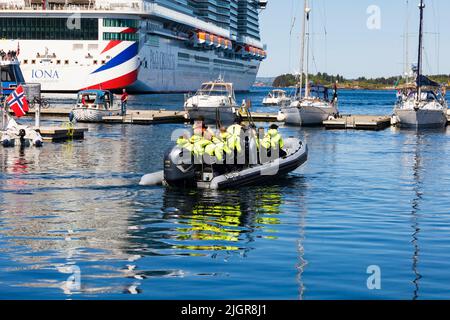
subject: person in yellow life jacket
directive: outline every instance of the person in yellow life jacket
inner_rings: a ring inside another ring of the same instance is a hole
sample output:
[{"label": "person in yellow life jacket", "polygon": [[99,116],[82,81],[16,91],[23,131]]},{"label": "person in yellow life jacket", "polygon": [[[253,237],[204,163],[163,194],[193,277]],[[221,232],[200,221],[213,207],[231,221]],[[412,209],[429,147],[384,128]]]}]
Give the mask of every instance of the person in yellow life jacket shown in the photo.
[{"label": "person in yellow life jacket", "polygon": [[227,130],[226,128],[222,126],[220,129],[220,132],[218,140],[223,144],[223,151],[228,154],[231,154],[232,152],[228,145],[228,140],[231,136],[231,134],[227,132]]},{"label": "person in yellow life jacket", "polygon": [[227,138],[227,142],[228,146],[231,150],[232,151],[236,150],[239,154],[242,150],[241,141],[241,133],[242,129],[241,125],[237,124],[234,124],[229,127],[228,126],[227,132],[230,136]]},{"label": "person in yellow life jacket", "polygon": [[198,156],[203,156],[205,152],[205,148],[209,145],[212,144],[212,138],[214,135],[212,131],[203,123],[202,126],[202,134],[198,136],[198,130],[191,139],[191,143],[193,140],[193,146],[194,144],[193,150],[195,155]]},{"label": "person in yellow life jacket", "polygon": [[284,156],[282,155],[286,153],[281,149],[284,147],[284,143],[283,139],[281,135],[278,131],[278,126],[274,124],[273,123],[264,138],[261,142],[261,146],[266,149],[270,149],[274,150],[279,149],[280,151],[280,156]]},{"label": "person in yellow life jacket", "polygon": [[191,152],[193,151],[193,145],[188,137],[184,136],[180,136],[177,140],[177,145],[181,148],[185,149]]},{"label": "person in yellow life jacket", "polygon": [[194,120],[193,129],[193,134],[195,135],[199,135],[199,136],[203,135],[204,128],[205,126],[204,122],[202,118],[200,118],[195,121]]}]

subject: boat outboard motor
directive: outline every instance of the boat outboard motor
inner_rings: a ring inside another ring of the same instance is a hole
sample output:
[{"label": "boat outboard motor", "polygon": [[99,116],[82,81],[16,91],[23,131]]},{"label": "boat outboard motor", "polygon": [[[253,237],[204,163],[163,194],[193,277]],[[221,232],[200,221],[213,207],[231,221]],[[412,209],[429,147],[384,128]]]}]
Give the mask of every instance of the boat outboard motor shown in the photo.
[{"label": "boat outboard motor", "polygon": [[26,141],[25,139],[26,133],[25,129],[20,129],[19,132],[20,143],[23,147],[25,145]]},{"label": "boat outboard motor", "polygon": [[191,157],[190,165],[189,163],[183,163],[183,156],[183,152],[188,152],[177,146],[167,151],[164,157],[164,179],[167,184],[171,186],[177,186],[182,187],[195,185],[195,168]]}]

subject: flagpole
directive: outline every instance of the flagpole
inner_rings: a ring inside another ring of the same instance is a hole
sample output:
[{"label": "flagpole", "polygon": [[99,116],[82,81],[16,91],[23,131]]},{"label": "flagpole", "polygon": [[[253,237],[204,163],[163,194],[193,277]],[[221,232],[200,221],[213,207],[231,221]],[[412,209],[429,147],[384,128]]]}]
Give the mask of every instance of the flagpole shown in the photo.
[{"label": "flagpole", "polygon": [[40,114],[41,104],[39,103],[38,102],[35,110],[35,127],[36,129],[40,129]]}]

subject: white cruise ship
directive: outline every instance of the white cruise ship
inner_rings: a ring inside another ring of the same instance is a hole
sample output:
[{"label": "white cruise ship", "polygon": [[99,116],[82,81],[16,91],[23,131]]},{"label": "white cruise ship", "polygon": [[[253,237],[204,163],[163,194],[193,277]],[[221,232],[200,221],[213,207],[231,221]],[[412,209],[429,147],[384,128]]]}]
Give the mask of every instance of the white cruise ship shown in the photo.
[{"label": "white cruise ship", "polygon": [[98,89],[111,90],[125,88],[133,92],[183,92],[196,90],[202,83],[220,77],[234,84],[236,91],[247,91],[254,82],[261,62],[266,56],[259,34],[259,11],[267,4],[266,0],[44,0],[0,0],[0,48],[6,52],[17,51],[26,82],[41,83],[43,92],[72,92],[84,89]]}]

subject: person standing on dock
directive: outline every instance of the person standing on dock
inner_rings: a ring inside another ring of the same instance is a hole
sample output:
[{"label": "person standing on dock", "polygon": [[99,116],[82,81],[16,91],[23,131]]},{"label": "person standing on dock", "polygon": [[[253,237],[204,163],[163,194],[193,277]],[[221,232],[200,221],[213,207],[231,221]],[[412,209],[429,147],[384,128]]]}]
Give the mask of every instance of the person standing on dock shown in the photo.
[{"label": "person standing on dock", "polygon": [[128,92],[127,94],[126,89],[123,89],[123,92],[121,98],[121,110],[122,116],[124,116],[126,115],[126,111],[128,100]]}]

